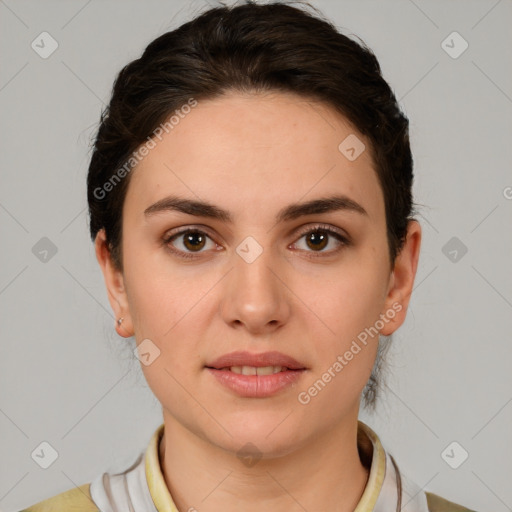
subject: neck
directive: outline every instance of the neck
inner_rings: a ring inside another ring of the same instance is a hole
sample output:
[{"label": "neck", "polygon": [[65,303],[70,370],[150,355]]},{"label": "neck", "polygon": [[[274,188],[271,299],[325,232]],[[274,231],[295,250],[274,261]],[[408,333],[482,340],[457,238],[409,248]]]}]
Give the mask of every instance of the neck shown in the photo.
[{"label": "neck", "polygon": [[199,510],[203,512],[242,510],[249,512],[265,510],[270,512],[279,511],[329,510],[339,512],[354,511],[367,483],[369,471],[361,462],[357,447],[357,417],[351,423],[326,432],[284,456],[261,459],[253,465],[244,466],[235,453],[227,451],[206,441],[183,427],[171,417],[164,414],[164,433],[159,446],[160,463],[163,475],[174,502],[180,512]]}]

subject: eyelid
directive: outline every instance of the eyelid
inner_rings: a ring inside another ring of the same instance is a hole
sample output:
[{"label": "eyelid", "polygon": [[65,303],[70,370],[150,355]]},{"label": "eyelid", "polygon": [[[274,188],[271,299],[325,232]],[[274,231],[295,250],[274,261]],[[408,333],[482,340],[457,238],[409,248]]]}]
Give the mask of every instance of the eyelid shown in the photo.
[{"label": "eyelid", "polygon": [[209,228],[203,225],[185,225],[187,226],[172,229],[166,232],[164,236],[164,239],[168,240],[175,236],[185,234],[190,231],[195,232],[199,232],[209,236],[209,237],[213,239],[212,233]]},{"label": "eyelid", "polygon": [[328,224],[320,223],[315,224],[306,226],[303,230],[299,231],[298,236],[300,237],[313,231],[321,230],[336,234],[340,236],[346,243],[350,243],[350,238],[348,234],[343,230],[334,226]]}]

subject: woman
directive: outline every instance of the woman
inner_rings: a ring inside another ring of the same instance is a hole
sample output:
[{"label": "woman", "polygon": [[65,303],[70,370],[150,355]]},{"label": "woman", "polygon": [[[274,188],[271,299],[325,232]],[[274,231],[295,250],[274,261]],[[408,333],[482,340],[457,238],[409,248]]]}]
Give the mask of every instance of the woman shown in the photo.
[{"label": "woman", "polygon": [[150,43],[141,58],[127,65],[116,78],[110,103],[102,117],[88,173],[90,228],[120,336],[135,337],[141,366],[149,386],[162,405],[163,420],[144,453],[122,474],[100,474],[95,480],[33,506],[26,510],[135,511],[394,511],[448,511],[469,510],[419,488],[400,471],[398,463],[384,449],[376,433],[358,419],[361,398],[369,408],[375,403],[379,366],[385,347],[379,336],[390,336],[404,322],[417,268],[422,230],[413,216],[412,163],[406,120],[370,49],[338,33],[330,23],[299,8],[281,4],[214,8]]}]

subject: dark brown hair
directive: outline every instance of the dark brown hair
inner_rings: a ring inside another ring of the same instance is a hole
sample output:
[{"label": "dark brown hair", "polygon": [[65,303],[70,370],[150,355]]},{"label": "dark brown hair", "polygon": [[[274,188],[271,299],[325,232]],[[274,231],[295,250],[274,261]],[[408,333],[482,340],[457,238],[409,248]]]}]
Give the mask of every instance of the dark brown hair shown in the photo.
[{"label": "dark brown hair", "polygon": [[[413,165],[408,133],[408,119],[401,111],[392,90],[382,76],[380,66],[374,54],[362,41],[358,42],[343,34],[308,3],[289,5],[280,2],[259,5],[249,2],[240,6],[211,8],[174,30],[163,34],[148,45],[141,57],[126,65],[119,73],[115,81],[110,102],[103,112],[94,144],[88,175],[88,196],[90,219],[90,231],[93,242],[100,228],[105,229],[113,263],[122,271],[122,210],[131,173],[126,171],[126,164],[135,150],[154,137],[154,131],[192,98],[197,101],[216,98],[229,91],[238,91],[246,93],[273,91],[293,93],[328,105],[345,117],[362,134],[368,138],[373,162],[384,197],[390,262],[392,266],[405,241],[408,223],[413,213],[412,193]],[[367,402],[372,403],[375,399],[366,393]],[[306,11],[313,8],[315,15]]]}]

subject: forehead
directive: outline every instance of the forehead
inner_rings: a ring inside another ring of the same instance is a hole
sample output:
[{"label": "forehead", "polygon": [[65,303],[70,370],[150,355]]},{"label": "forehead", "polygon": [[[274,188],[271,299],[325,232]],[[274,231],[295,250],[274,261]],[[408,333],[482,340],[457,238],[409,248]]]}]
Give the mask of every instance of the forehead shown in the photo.
[{"label": "forehead", "polygon": [[[383,198],[366,140],[346,119],[327,105],[288,93],[243,94],[231,92],[217,99],[201,101],[179,120],[169,132],[162,135],[161,140],[155,139],[155,145],[132,172],[125,204],[140,211],[169,194],[192,198],[207,198],[211,203],[223,205],[240,216],[280,209],[285,204],[327,195],[337,192],[345,194],[364,206],[370,217],[383,215]],[[349,159],[344,152],[347,139],[359,151],[366,144],[366,149],[355,159]]]}]

